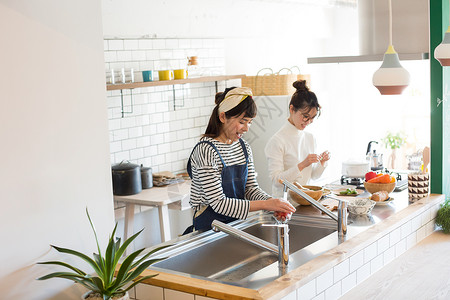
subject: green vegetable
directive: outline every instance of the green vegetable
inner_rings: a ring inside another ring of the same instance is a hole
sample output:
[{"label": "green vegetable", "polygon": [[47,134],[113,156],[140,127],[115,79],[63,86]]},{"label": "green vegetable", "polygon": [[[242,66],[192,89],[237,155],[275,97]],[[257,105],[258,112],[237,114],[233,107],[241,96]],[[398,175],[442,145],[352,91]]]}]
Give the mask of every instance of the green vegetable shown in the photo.
[{"label": "green vegetable", "polygon": [[340,195],[350,195],[357,194],[356,190],[354,189],[347,189],[344,191],[340,191]]},{"label": "green vegetable", "polygon": [[447,234],[450,233],[450,198],[448,199],[447,199],[445,203],[440,206],[442,207],[438,210],[437,215],[435,220],[436,224],[442,228],[443,232]]}]

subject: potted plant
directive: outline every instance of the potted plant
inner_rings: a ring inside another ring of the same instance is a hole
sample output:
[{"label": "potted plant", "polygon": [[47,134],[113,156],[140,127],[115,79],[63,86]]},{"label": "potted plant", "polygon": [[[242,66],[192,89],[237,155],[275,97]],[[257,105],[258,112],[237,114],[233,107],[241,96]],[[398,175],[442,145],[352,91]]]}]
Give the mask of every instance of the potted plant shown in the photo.
[{"label": "potted plant", "polygon": [[450,198],[446,198],[448,199],[442,204],[437,213],[435,221],[436,225],[440,226],[442,228],[443,232],[447,234],[450,233]]},{"label": "potted plant", "polygon": [[143,229],[138,232],[129,238],[121,245],[121,238],[114,238],[117,227],[116,223],[105,252],[102,256],[96,232],[87,209],[85,210],[95,237],[98,253],[93,253],[93,258],[77,251],[52,245],[50,246],[59,252],[77,256],[89,264],[94,270],[97,276],[89,274],[76,267],[61,261],[53,261],[39,262],[38,264],[60,265],[69,269],[73,272],[55,272],[38,278],[38,280],[44,280],[52,278],[61,278],[71,280],[84,286],[90,290],[81,298],[90,300],[101,299],[105,300],[112,299],[118,299],[122,300],[129,299],[128,290],[137,284],[146,279],[156,276],[157,274],[143,277],[135,280],[146,268],[152,264],[166,258],[146,260],[150,255],[168,246],[168,245],[157,248],[135,261],[145,248],[137,250],[125,258],[123,260],[115,275],[120,259],[131,242],[141,233]]},{"label": "potted plant", "polygon": [[394,168],[396,156],[396,149],[400,148],[406,141],[406,137],[401,133],[392,134],[390,131],[382,140],[382,141],[386,148],[390,148],[392,150],[390,158],[390,162],[391,162],[390,166],[393,170]]}]

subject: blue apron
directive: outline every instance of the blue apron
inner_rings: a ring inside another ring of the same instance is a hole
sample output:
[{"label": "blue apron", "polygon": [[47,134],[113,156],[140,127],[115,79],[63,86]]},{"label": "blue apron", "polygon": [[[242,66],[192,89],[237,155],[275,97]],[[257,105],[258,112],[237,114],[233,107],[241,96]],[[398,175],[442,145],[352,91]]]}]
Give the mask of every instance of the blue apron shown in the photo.
[{"label": "blue apron", "polygon": [[[223,169],[221,175],[222,185],[223,191],[226,197],[231,198],[244,199],[245,195],[245,189],[248,173],[248,154],[244,143],[241,138],[239,140],[246,159],[246,164],[227,166],[215,145],[209,141],[201,141],[195,146],[192,152],[194,151],[195,147],[202,143],[206,143],[213,147],[218,154],[223,165]],[[211,229],[211,224],[213,220],[218,220],[225,223],[231,222],[238,219],[217,213],[209,206],[198,216],[193,218],[193,225],[187,228],[183,234],[191,233],[195,227],[196,230],[207,230]],[[191,158],[190,156],[187,166],[187,172],[192,179]]]}]

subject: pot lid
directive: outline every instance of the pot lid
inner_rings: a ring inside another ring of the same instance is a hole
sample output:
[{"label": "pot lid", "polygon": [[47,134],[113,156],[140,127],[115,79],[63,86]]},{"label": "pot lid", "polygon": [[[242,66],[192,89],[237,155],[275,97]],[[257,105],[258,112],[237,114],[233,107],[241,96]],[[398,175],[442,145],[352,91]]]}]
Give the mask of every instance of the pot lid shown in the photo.
[{"label": "pot lid", "polygon": [[141,163],[140,168],[142,173],[143,172],[151,171],[153,169],[150,167],[144,167]]},{"label": "pot lid", "polygon": [[370,163],[366,161],[347,161],[342,163],[345,165],[356,166],[364,165],[368,165]]},{"label": "pot lid", "polygon": [[131,170],[137,168],[139,168],[139,165],[131,163],[132,162],[127,161],[123,161],[119,163],[112,166],[112,170],[118,171]]}]

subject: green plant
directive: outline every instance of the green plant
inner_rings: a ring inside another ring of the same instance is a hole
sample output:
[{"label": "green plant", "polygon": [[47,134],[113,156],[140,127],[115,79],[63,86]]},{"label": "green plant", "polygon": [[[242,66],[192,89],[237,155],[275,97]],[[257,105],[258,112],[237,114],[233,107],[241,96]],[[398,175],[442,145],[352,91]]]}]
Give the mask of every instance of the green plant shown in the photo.
[{"label": "green plant", "polygon": [[448,198],[444,204],[441,204],[441,206],[437,213],[435,221],[436,225],[440,226],[443,230],[443,232],[447,234],[450,233],[450,198]]},{"label": "green plant", "polygon": [[53,261],[39,262],[38,264],[60,265],[74,271],[72,272],[56,272],[38,278],[38,280],[44,280],[52,278],[61,278],[71,280],[82,285],[93,292],[99,294],[105,300],[111,299],[114,296],[122,296],[127,291],[140,282],[149,278],[156,276],[157,274],[142,277],[128,286],[127,285],[136,279],[149,265],[166,258],[145,260],[152,254],[168,246],[168,245],[157,248],[146,254],[135,262],[134,262],[144,249],[137,250],[125,258],[121,264],[114,278],[114,275],[120,259],[129,245],[143,230],[141,230],[126,240],[121,247],[121,239],[117,237],[115,242],[114,237],[117,227],[117,222],[109,239],[109,243],[103,256],[102,256],[96,232],[88,211],[86,207],[86,213],[95,237],[98,253],[93,253],[93,259],[84,254],[77,251],[50,245],[59,252],[76,256],[87,262],[96,272],[97,276],[93,276],[83,271],[78,268],[61,261]]},{"label": "green plant", "polygon": [[382,141],[386,148],[394,149],[399,148],[406,142],[406,137],[401,133],[392,134],[390,131],[383,139],[382,137]]}]

